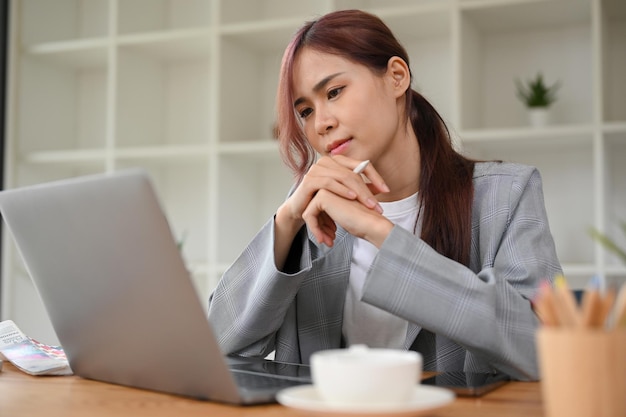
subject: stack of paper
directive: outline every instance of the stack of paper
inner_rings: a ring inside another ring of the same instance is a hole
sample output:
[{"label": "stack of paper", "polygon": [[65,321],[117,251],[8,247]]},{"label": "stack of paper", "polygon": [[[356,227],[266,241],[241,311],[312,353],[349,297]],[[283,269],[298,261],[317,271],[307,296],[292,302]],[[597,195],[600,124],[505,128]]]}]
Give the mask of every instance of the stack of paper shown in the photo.
[{"label": "stack of paper", "polygon": [[27,336],[10,320],[0,322],[0,353],[16,367],[26,373],[33,375],[71,375],[72,371],[62,348],[58,346],[50,346],[39,342]]}]

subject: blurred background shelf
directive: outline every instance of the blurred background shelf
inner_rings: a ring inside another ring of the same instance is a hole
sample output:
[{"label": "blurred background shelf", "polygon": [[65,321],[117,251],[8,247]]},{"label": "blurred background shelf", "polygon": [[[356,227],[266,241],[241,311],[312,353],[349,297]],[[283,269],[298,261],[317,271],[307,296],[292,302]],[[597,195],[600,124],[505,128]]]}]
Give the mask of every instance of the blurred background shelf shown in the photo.
[{"label": "blurred background shelf", "polygon": [[[292,183],[292,174],[282,165],[273,135],[276,84],[282,53],[292,34],[303,22],[335,9],[362,8],[383,17],[410,53],[415,86],[441,111],[459,148],[475,158],[511,160],[537,166],[542,174],[547,209],[561,262],[571,283],[580,289],[594,273],[619,283],[626,281],[626,267],[590,239],[587,230],[593,226],[626,245],[618,224],[626,219],[626,4],[621,0],[77,0],[18,0],[11,2],[9,91],[6,138],[6,188],[63,178],[140,167],[150,172],[203,304],[224,271],[284,199]],[[13,318],[27,334],[52,344],[56,340],[40,302],[12,242],[5,233],[2,258],[2,319]],[[540,70],[548,82],[562,82],[548,127],[530,128],[524,107],[516,96],[514,80],[532,78]]]}]

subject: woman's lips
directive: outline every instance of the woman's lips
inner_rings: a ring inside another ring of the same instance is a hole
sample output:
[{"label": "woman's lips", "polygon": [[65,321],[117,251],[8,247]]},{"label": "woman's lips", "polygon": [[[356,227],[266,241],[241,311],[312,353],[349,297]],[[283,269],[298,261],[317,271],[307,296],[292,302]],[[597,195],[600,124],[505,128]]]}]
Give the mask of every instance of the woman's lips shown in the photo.
[{"label": "woman's lips", "polygon": [[345,153],[348,148],[351,141],[351,139],[346,140],[335,143],[330,148],[330,154],[333,155],[337,155]]}]

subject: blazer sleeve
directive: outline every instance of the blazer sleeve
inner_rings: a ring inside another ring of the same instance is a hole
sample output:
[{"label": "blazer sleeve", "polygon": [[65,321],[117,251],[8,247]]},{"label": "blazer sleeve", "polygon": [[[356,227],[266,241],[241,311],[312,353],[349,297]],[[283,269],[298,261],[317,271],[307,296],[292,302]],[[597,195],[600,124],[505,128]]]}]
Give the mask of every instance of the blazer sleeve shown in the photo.
[{"label": "blazer sleeve", "polygon": [[537,170],[531,167],[515,166],[475,176],[471,265],[467,267],[439,254],[423,241],[406,230],[396,226],[384,242],[368,274],[364,289],[363,300],[417,324],[430,331],[445,336],[467,349],[475,358],[520,380],[538,380],[538,369],[534,336],[539,323],[530,302],[541,280],[552,277],[561,272],[545,211],[541,179]]},{"label": "blazer sleeve", "polygon": [[[274,265],[274,221],[272,217],[261,229],[236,260],[223,275],[209,300],[208,317],[224,354],[237,353],[247,356],[265,356],[274,350],[275,335],[283,322],[285,316],[297,293],[306,270],[310,269],[310,264],[293,266],[291,273],[280,272]],[[306,235],[303,230],[296,238],[292,250],[300,253],[308,251]],[[294,257],[301,263],[305,263],[311,258],[307,255]]]}]

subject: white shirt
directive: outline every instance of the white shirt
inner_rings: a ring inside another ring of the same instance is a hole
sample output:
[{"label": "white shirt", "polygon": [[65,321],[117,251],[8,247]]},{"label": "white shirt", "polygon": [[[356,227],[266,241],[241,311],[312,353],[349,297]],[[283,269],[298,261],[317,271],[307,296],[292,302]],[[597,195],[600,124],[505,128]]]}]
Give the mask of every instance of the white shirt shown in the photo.
[{"label": "white shirt", "polygon": [[[358,344],[364,344],[370,347],[403,348],[405,344],[408,321],[387,312],[374,306],[361,301],[364,283],[370,267],[379,249],[364,239],[356,238],[353,247],[351,268],[344,309],[343,326],[342,330],[347,346]],[[397,225],[413,232],[415,227],[418,213],[418,197],[417,193],[402,200],[391,202],[381,202],[384,216]],[[419,234],[419,229],[414,231]]]}]

